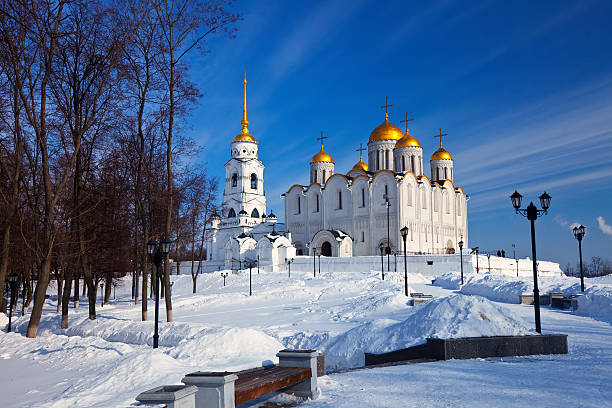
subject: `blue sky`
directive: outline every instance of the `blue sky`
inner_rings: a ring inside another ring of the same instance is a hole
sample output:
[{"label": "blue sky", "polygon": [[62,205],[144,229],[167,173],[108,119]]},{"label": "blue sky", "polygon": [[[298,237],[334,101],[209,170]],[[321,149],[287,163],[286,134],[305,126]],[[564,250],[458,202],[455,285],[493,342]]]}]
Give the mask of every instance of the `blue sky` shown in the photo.
[{"label": "blue sky", "polygon": [[347,172],[359,158],[355,150],[385,118],[380,106],[390,97],[390,120],[398,126],[407,111],[414,120],[409,128],[424,148],[424,167],[436,148],[438,127],[449,134],[444,143],[455,159],[455,183],[469,193],[469,245],[492,250],[505,248],[511,254],[511,243],[516,243],[519,257],[530,255],[529,222],[514,213],[508,196],[517,188],[527,201],[536,199],[545,190],[553,197],[549,214],[536,222],[538,257],[563,263],[577,261],[577,243],[570,230],[571,223],[580,222],[589,227],[583,245],[585,258],[598,255],[612,259],[612,23],[612,1],[451,2],[357,1],[238,1],[234,7],[244,15],[234,39],[215,37],[209,40],[210,54],[192,57],[191,77],[205,93],[189,121],[189,133],[205,147],[201,156],[211,175],[223,178],[231,140],[240,130],[242,99],[242,70],[247,69],[249,129],[260,144],[260,158],[265,165],[265,184],[269,209],[282,216],[283,203],[279,196],[295,183],[308,184],[309,161],[319,148],[316,140],[322,129],[327,137],[325,149],[334,158],[337,172]]}]

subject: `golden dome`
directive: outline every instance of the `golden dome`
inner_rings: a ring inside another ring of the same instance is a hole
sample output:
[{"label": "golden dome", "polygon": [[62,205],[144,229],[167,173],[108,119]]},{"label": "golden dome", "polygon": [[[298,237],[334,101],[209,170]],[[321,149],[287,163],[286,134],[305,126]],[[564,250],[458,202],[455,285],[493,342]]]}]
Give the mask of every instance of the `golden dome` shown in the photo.
[{"label": "golden dome", "polygon": [[321,162],[333,163],[333,160],[331,156],[323,150],[323,145],[321,145],[321,151],[314,155],[310,163]]},{"label": "golden dome", "polygon": [[237,135],[235,137],[232,142],[241,142],[241,141],[257,143],[257,142],[254,138],[249,132],[248,134],[248,129],[245,133],[244,129],[245,130],[244,128],[243,131]]},{"label": "golden dome", "polygon": [[383,123],[374,129],[371,133],[369,137],[370,142],[374,141],[391,140],[400,140],[404,135],[402,131],[396,126],[389,122],[387,113],[385,115],[385,119]]},{"label": "golden dome", "polygon": [[359,162],[354,165],[352,169],[353,170],[361,170],[365,172],[368,171],[368,166],[363,160],[361,155],[360,158]]},{"label": "golden dome", "polygon": [[451,154],[442,147],[441,147],[432,155],[431,160],[452,160],[452,158]]},{"label": "golden dome", "polygon": [[408,129],[406,129],[406,134],[396,143],[395,148],[406,147],[421,147],[421,146],[418,140],[409,134]]}]

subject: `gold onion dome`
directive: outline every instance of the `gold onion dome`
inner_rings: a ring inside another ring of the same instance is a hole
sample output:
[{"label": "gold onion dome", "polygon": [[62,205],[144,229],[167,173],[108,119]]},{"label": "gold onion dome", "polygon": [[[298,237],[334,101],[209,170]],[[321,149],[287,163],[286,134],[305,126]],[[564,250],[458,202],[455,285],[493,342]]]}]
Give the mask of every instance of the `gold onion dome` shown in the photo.
[{"label": "gold onion dome", "polygon": [[452,160],[452,158],[451,154],[442,147],[441,147],[432,155],[431,160]]},{"label": "gold onion dome", "polygon": [[385,114],[385,119],[383,123],[374,129],[371,133],[369,137],[370,142],[374,141],[391,140],[398,140],[402,139],[404,135],[402,131],[396,126],[391,123],[388,119],[388,114]]},{"label": "gold onion dome", "polygon": [[404,136],[396,143],[395,148],[406,147],[421,147],[421,146],[418,140],[409,134],[408,129],[406,129],[406,132]]},{"label": "gold onion dome", "polygon": [[321,162],[333,163],[333,159],[332,158],[328,153],[323,150],[323,146],[321,143],[321,151],[314,155],[310,163]]},{"label": "gold onion dome", "polygon": [[368,166],[363,160],[361,155],[360,158],[359,162],[354,165],[352,169],[353,170],[360,170],[365,172],[368,171]]},{"label": "gold onion dome", "polygon": [[249,122],[247,119],[247,113],[246,90],[246,86],[247,82],[246,77],[246,69],[244,72],[244,77],[243,84],[244,88],[243,105],[243,117],[241,123],[242,128],[240,134],[236,135],[232,142],[250,142],[257,143],[253,136],[249,133],[248,126]]}]

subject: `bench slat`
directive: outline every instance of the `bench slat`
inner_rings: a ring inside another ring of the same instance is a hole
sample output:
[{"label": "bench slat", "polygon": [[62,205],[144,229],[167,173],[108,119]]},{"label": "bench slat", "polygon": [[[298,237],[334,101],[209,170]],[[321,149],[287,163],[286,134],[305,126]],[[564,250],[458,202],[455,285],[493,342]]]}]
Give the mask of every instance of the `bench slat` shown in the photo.
[{"label": "bench slat", "polygon": [[235,404],[238,405],[278,390],[291,386],[309,379],[312,375],[310,368],[288,367],[274,367],[261,370],[253,371],[242,374],[237,372],[238,378],[235,383]]}]

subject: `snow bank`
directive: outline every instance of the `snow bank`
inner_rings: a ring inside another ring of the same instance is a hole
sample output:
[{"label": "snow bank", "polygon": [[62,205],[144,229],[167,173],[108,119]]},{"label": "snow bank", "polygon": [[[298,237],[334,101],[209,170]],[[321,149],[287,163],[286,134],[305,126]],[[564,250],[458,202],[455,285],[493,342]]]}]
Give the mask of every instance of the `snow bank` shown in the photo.
[{"label": "snow bank", "polygon": [[[436,277],[433,282],[434,285],[439,286],[443,288],[452,290],[456,290],[460,289],[461,280],[460,273],[456,272],[448,272]],[[466,277],[464,275],[464,283]]]},{"label": "snow bank", "polygon": [[[448,297],[432,300],[416,307],[406,320],[378,319],[358,326],[328,341],[323,341],[321,336],[312,343],[320,342],[319,348],[325,352],[327,366],[331,369],[364,366],[364,352],[379,353],[391,351],[423,343],[429,338],[447,338],[531,334],[530,330],[514,318],[511,311],[480,297],[460,295],[453,295]],[[308,343],[294,338],[294,342],[303,344]]]},{"label": "snow bank", "polygon": [[612,324],[612,286],[602,285],[594,285],[586,288],[585,295],[578,298],[578,309],[574,312],[580,315],[592,317]]}]

